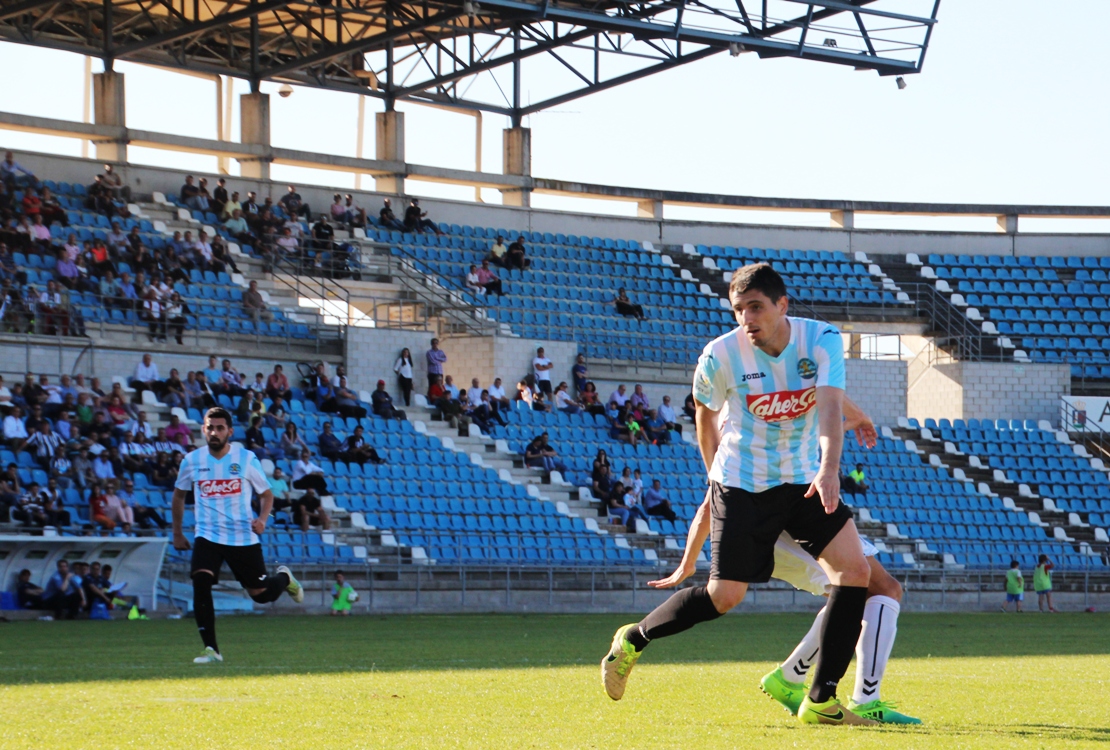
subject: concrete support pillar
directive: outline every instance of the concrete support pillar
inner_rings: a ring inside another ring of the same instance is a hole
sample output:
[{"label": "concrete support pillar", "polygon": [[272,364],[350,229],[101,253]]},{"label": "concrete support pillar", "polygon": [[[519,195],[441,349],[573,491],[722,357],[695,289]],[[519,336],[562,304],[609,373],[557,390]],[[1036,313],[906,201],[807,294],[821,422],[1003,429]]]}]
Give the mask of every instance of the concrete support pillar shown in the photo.
[{"label": "concrete support pillar", "polygon": [[862,346],[861,348],[862,337],[860,334],[852,333],[849,336],[849,342],[848,359],[860,359],[862,354]]},{"label": "concrete support pillar", "polygon": [[1013,235],[1018,232],[1018,221],[1019,217],[1016,215],[999,215],[997,218],[998,231]]},{"label": "concrete support pillar", "polygon": [[[93,81],[93,97],[94,123],[98,125],[108,125],[126,127],[125,88],[124,74],[112,71],[92,75]],[[124,138],[103,141],[95,141],[96,157],[99,161],[121,163],[127,163],[127,142]]]},{"label": "concrete support pillar", "polygon": [[[376,156],[378,160],[392,161],[405,164],[405,142],[404,113],[393,110],[376,114]],[[398,173],[375,176],[375,189],[380,192],[402,195],[405,189],[405,173]]]},{"label": "concrete support pillar", "polygon": [[641,200],[637,202],[637,217],[652,219],[659,221],[663,220],[663,201],[659,200],[652,200]]},{"label": "concrete support pillar", "polygon": [[835,211],[830,212],[830,226],[833,228],[848,230],[854,229],[854,211],[847,210]]},{"label": "concrete support pillar", "polygon": [[[531,128],[517,127],[503,130],[503,166],[505,175],[516,175],[531,178]],[[530,188],[501,190],[503,204],[508,205],[526,207],[530,206]]]},{"label": "concrete support pillar", "polygon": [[270,106],[269,95],[258,93],[240,95],[241,143],[265,147],[266,154],[257,158],[239,159],[241,176],[249,179],[270,180],[270,158],[268,154],[270,143]]}]

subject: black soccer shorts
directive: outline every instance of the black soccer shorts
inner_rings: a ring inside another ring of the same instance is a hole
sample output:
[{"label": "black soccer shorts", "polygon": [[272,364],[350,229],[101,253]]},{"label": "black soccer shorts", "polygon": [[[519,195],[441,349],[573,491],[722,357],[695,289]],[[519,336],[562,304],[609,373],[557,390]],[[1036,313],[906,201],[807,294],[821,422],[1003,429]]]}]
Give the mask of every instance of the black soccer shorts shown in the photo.
[{"label": "black soccer shorts", "polygon": [[194,542],[191,564],[191,576],[199,570],[207,570],[212,572],[218,582],[221,568],[225,561],[238,582],[245,588],[252,589],[263,588],[268,576],[260,544],[237,546],[218,544],[202,537],[197,537]]},{"label": "black soccer shorts", "polygon": [[774,569],[774,547],[779,536],[784,530],[807,551],[816,558],[852,518],[852,512],[841,502],[832,514],[826,514],[818,494],[806,499],[807,485],[785,484],[757,493],[722,485],[715,482],[711,486],[711,561],[710,578],[749,583],[761,583],[769,581]]}]

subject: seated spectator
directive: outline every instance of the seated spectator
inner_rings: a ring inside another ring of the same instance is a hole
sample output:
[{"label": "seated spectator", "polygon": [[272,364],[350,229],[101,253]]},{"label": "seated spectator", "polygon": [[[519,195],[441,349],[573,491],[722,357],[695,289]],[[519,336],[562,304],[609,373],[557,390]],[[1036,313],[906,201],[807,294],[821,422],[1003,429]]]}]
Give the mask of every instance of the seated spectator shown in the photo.
[{"label": "seated spectator", "polygon": [[511,401],[506,394],[502,384],[502,379],[498,377],[494,381],[493,385],[488,388],[488,391],[493,407],[499,411],[511,408]]},{"label": "seated spectator", "polygon": [[533,391],[533,398],[532,409],[535,411],[546,412],[551,410],[550,405],[547,401],[543,392],[541,391]]},{"label": "seated spectator", "polygon": [[241,396],[246,392],[243,386],[242,377],[236,368],[233,367],[229,359],[222,360],[222,369],[220,373],[221,383],[225,393],[231,396]]},{"label": "seated spectator", "polygon": [[541,468],[548,472],[553,471],[566,472],[566,466],[558,458],[558,454],[548,442],[548,433],[544,432],[529,443],[525,450],[525,465],[536,468]]},{"label": "seated spectator", "polygon": [[503,264],[506,269],[511,269],[516,268],[523,272],[530,266],[530,261],[525,256],[525,247],[521,238],[517,237],[509,246]]},{"label": "seated spectator", "polygon": [[[289,485],[285,478],[284,473],[280,467],[275,467],[273,474],[268,481],[273,497],[273,501],[272,512],[276,513],[291,507],[291,502],[289,498]],[[258,494],[256,492],[252,501],[252,507],[257,515],[260,513],[260,502]]]},{"label": "seated spectator", "polygon": [[481,287],[484,293],[490,293],[498,295],[499,297],[503,295],[502,282],[499,278],[490,268],[490,264],[488,260],[483,260],[481,266],[476,269],[475,273],[478,285]]},{"label": "seated spectator", "polygon": [[147,412],[140,410],[136,417],[130,420],[123,426],[123,430],[128,431],[135,437],[144,436],[148,438],[152,438],[157,434],[155,429],[148,419]]},{"label": "seated spectator", "polygon": [[29,437],[26,443],[26,448],[34,452],[35,459],[43,469],[49,470],[50,465],[56,455],[64,445],[64,439],[52,431],[51,423],[44,419],[39,423],[37,431]]},{"label": "seated spectator", "polygon": [[199,187],[194,182],[194,177],[188,174],[185,178],[185,182],[179,190],[179,199],[187,206],[192,209],[206,212],[210,210],[210,205],[207,197],[202,195]]},{"label": "seated spectator", "polygon": [[330,614],[334,616],[349,616],[351,611],[351,601],[354,590],[350,583],[347,582],[342,571],[335,571],[335,582],[332,587],[332,596],[333,600]]},{"label": "seated spectator", "polygon": [[163,529],[167,528],[167,522],[155,508],[145,506],[137,502],[134,495],[134,483],[132,479],[125,479],[120,487],[115,492],[120,501],[131,509],[134,521],[140,528],[149,530],[154,528]]},{"label": "seated spectator", "polygon": [[18,606],[22,609],[43,609],[43,603],[44,589],[31,583],[31,571],[28,569],[22,569],[18,575],[16,591],[16,598]]},{"label": "seated spectator", "polygon": [[137,364],[133,375],[129,381],[129,385],[136,391],[136,401],[141,402],[141,395],[143,391],[150,390],[160,397],[165,391],[165,385],[160,377],[157,364],[153,363],[151,354],[147,353],[142,356],[141,362]]},{"label": "seated spectator", "polygon": [[326,377],[318,377],[314,390],[314,398],[318,412],[335,413],[339,412],[338,404],[336,400],[336,392],[334,388]]},{"label": "seated spectator", "polygon": [[284,374],[282,365],[277,364],[266,382],[266,395],[272,399],[276,399],[281,398],[288,402],[292,398],[292,394],[287,376]]},{"label": "seated spectator", "polygon": [[320,495],[328,495],[327,485],[323,469],[311,462],[311,453],[307,450],[303,450],[300,459],[294,464],[293,473],[293,487],[297,489],[310,489]]},{"label": "seated spectator", "polygon": [[386,388],[386,384],[384,380],[378,380],[376,389],[371,395],[371,400],[373,413],[378,416],[387,419],[405,420],[407,418],[405,412],[394,407],[391,397]]},{"label": "seated spectator", "polygon": [[285,407],[284,401],[279,397],[273,400],[272,404],[267,410],[265,420],[267,425],[279,432],[284,431],[288,418],[288,414]]},{"label": "seated spectator", "polygon": [[56,564],[57,570],[49,579],[42,595],[42,605],[44,609],[53,610],[56,619],[61,619],[64,613],[67,619],[74,619],[86,603],[85,596],[77,576],[69,570],[69,563],[65,560],[58,560]]},{"label": "seated spectator", "polygon": [[443,385],[444,389],[452,399],[459,400],[460,396],[460,390],[453,382],[453,376],[447,375],[444,379],[444,383]]},{"label": "seated spectator", "polygon": [[464,279],[464,285],[467,290],[478,295],[483,295],[487,292],[485,288],[481,283],[478,274],[478,266],[473,264],[469,266],[469,270]]},{"label": "seated spectator", "polygon": [[616,402],[611,402],[609,410],[605,413],[610,425],[610,437],[636,446],[639,438],[640,428],[639,424],[629,415],[626,407],[618,407]]},{"label": "seated spectator", "polygon": [[585,386],[585,389],[579,393],[579,402],[587,413],[594,415],[605,414],[605,407],[601,402],[595,385],[592,381],[588,381]]},{"label": "seated spectator", "polygon": [[287,192],[279,201],[286,213],[291,217],[304,216],[307,221],[312,215],[310,208],[301,198],[294,185],[287,186]]},{"label": "seated spectator", "polygon": [[482,393],[485,392],[481,387],[479,378],[472,378],[471,386],[467,390],[467,406],[474,409],[482,403]]},{"label": "seated spectator", "polygon": [[[89,507],[90,521],[93,525],[94,529],[98,526],[108,531],[114,530],[116,522],[107,516],[107,499],[102,488],[105,486],[98,482],[90,486],[88,501]],[[107,461],[107,454],[103,454],[94,461],[94,472],[97,461],[103,460]],[[106,482],[108,478],[101,478],[99,474],[97,476]]]},{"label": "seated spectator", "polygon": [[643,386],[637,383],[634,387],[634,392],[629,400],[631,406],[645,414],[650,407],[648,398],[643,390]]},{"label": "seated spectator", "polygon": [[626,490],[619,481],[613,484],[606,506],[608,515],[617,517],[621,525],[625,526],[629,532],[636,533],[636,520],[641,516],[623,502],[628,495]]},{"label": "seated spectator", "polygon": [[676,422],[677,417],[671,405],[671,400],[670,396],[664,396],[661,404],[657,411],[656,416],[663,421],[666,430],[671,431],[675,431],[681,434],[682,430],[682,425]]},{"label": "seated spectator", "polygon": [[391,202],[389,198],[384,199],[383,207],[379,213],[379,222],[384,228],[403,232],[407,231],[405,224],[398,219],[391,208]]},{"label": "seated spectator", "polygon": [[256,391],[250,390],[245,390],[244,394],[236,406],[236,416],[238,421],[248,424],[253,416],[265,416],[265,406]]},{"label": "seated spectator", "polygon": [[639,521],[643,521],[645,527],[642,531],[650,528],[649,517],[640,503],[640,499],[636,494],[632,487],[621,482],[624,492],[621,502],[623,506],[628,509],[628,519],[633,519],[637,522],[635,526],[630,526],[626,520],[625,524],[634,534],[639,528]]},{"label": "seated spectator", "polygon": [[180,421],[177,415],[171,414],[169,418],[169,425],[166,429],[166,437],[171,441],[181,446],[187,450],[192,447],[193,436],[189,427]]},{"label": "seated spectator", "polygon": [[184,385],[179,376],[179,371],[175,368],[171,369],[169,377],[163,382],[164,389],[160,400],[172,408],[178,408],[189,409],[191,400],[185,390]]},{"label": "seated spectator", "polygon": [[286,458],[295,459],[304,452],[309,450],[308,446],[299,435],[296,424],[291,422],[286,425],[280,441],[280,446]]},{"label": "seated spectator", "polygon": [[529,409],[533,408],[534,400],[534,394],[531,388],[525,380],[518,381],[517,389],[518,393],[517,398],[525,403]]},{"label": "seated spectator", "polygon": [[332,432],[332,422],[325,422],[318,440],[319,454],[325,458],[333,461],[340,460],[343,450],[343,442]]},{"label": "seated spectator", "polygon": [[619,407],[623,407],[627,405],[629,398],[627,394],[625,385],[621,384],[610,396],[608,400],[609,403],[615,403]]},{"label": "seated spectator", "polygon": [[331,252],[335,249],[334,237],[335,235],[334,230],[328,222],[326,214],[320,214],[317,223],[312,226],[312,235],[313,239],[312,246],[318,251],[316,259],[320,260],[320,252]]},{"label": "seated spectator", "polygon": [[504,261],[507,251],[507,247],[502,236],[498,235],[490,249],[490,251],[486,258],[489,262],[497,266],[504,267]]},{"label": "seated spectator", "polygon": [[634,317],[641,321],[645,319],[645,315],[642,305],[632,303],[624,288],[620,288],[614,302],[615,307],[618,314],[628,317]]},{"label": "seated spectator", "polygon": [[243,306],[248,315],[256,322],[260,319],[269,322],[274,319],[274,315],[268,308],[262,296],[257,289],[257,280],[251,280],[248,289],[243,295]]},{"label": "seated spectator", "polygon": [[648,515],[661,516],[672,522],[677,521],[677,515],[673,510],[670,503],[662,492],[661,483],[660,479],[654,479],[651,487],[644,492],[643,501],[643,506]]},{"label": "seated spectator", "polygon": [[692,393],[686,395],[684,403],[683,412],[689,419],[693,420],[696,415],[696,410],[695,401]]},{"label": "seated spectator", "polygon": [[366,443],[364,436],[364,428],[360,425],[354,429],[352,434],[347,438],[345,446],[345,451],[348,461],[352,461],[359,464],[364,464],[368,462],[375,464],[381,464],[383,461],[373,446]]},{"label": "seated spectator", "polygon": [[848,477],[841,477],[841,487],[842,491],[854,494],[866,494],[869,487],[862,464],[857,463],[854,470],[848,473]]},{"label": "seated spectator", "polygon": [[118,448],[122,461],[124,469],[129,472],[135,472],[146,473],[149,469],[147,463],[147,458],[142,446],[135,442],[131,432],[127,431],[123,435],[119,443]]},{"label": "seated spectator", "polygon": [[431,231],[438,235],[443,234],[436,224],[427,218],[427,212],[421,210],[418,198],[412,198],[409,206],[405,212],[404,224],[406,231],[415,232],[420,232]]},{"label": "seated spectator", "polygon": [[35,175],[15,160],[12,151],[6,151],[4,160],[0,162],[0,181],[9,192],[13,192],[22,187],[34,186],[38,181]]},{"label": "seated spectator", "polygon": [[299,525],[303,532],[307,532],[311,526],[318,526],[325,531],[329,530],[331,521],[327,512],[322,506],[320,498],[310,487],[300,498],[294,501],[292,505],[295,524]]},{"label": "seated spectator", "polygon": [[117,480],[110,480],[105,486],[103,515],[109,519],[112,524],[109,528],[119,527],[126,533],[130,533],[131,529],[134,524],[134,516],[133,509],[115,492],[119,485]]},{"label": "seated spectator", "polygon": [[367,227],[367,217],[366,210],[360,207],[356,204],[352,194],[345,194],[344,199],[344,205],[346,212],[344,219],[345,223],[352,227],[363,228]]},{"label": "seated spectator", "polygon": [[440,376],[428,375],[432,380],[428,393],[428,402],[437,411],[431,416],[434,420],[438,414],[441,419],[449,423],[451,427],[461,431],[468,428],[470,420],[463,412],[461,403],[447,392],[439,379]]},{"label": "seated spectator", "polygon": [[10,513],[11,519],[26,526],[44,527],[48,522],[43,504],[40,485],[35,482],[31,482],[19,497],[16,505],[11,508]]},{"label": "seated spectator", "polygon": [[[367,410],[362,406],[355,393],[348,389],[347,377],[343,375],[338,378],[339,384],[335,389],[335,403],[338,411],[342,416],[359,420],[367,417]],[[404,413],[394,409],[399,420],[404,419]]]},{"label": "seated spectator", "polygon": [[166,321],[164,308],[155,289],[148,288],[142,300],[140,311],[140,318],[148,324],[148,337],[151,342],[164,342],[166,338]]},{"label": "seated spectator", "polygon": [[577,414],[582,410],[577,402],[569,396],[567,383],[563,381],[556,387],[554,396],[556,409],[569,415]]},{"label": "seated spectator", "polygon": [[184,452],[183,447],[179,444],[170,440],[167,434],[167,428],[163,427],[159,427],[152,443],[154,448],[155,453],[160,452],[170,454],[176,452]]},{"label": "seated spectator", "polygon": [[175,453],[171,455],[166,453],[157,453],[152,467],[150,471],[150,481],[154,486],[172,490],[177,478],[181,453]]},{"label": "seated spectator", "polygon": [[113,609],[112,597],[108,592],[105,580],[102,576],[101,566],[100,562],[93,562],[89,567],[88,571],[82,571],[82,587],[84,591],[86,603],[85,609],[90,612],[96,602],[101,602],[106,609]]},{"label": "seated spectator", "polygon": [[284,457],[283,451],[277,446],[267,446],[261,427],[263,420],[261,416],[253,416],[250,422],[250,428],[246,430],[244,446],[254,453],[260,460],[269,459],[276,461]]},{"label": "seated spectator", "polygon": [[670,433],[667,428],[666,423],[658,414],[656,410],[648,410],[644,424],[644,432],[648,440],[657,445],[665,444],[670,442]]}]

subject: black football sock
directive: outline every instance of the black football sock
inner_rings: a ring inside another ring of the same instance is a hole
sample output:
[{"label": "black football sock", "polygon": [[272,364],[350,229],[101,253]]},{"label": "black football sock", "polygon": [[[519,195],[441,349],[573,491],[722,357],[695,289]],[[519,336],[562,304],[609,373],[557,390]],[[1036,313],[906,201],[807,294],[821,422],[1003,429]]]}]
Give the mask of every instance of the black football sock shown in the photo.
[{"label": "black football sock", "polygon": [[288,575],[284,573],[280,573],[267,579],[265,583],[264,591],[256,595],[252,595],[252,599],[259,603],[267,603],[275,601],[284,593],[289,584],[290,580]]},{"label": "black football sock", "polygon": [[193,577],[194,598],[193,603],[194,614],[199,633],[205,646],[219,652],[215,634],[215,613],[212,592],[213,579],[209,574],[201,573]]},{"label": "black football sock", "polygon": [[705,586],[697,586],[678,591],[645,617],[626,637],[639,652],[652,640],[673,635],[684,631],[700,623],[716,619],[722,615],[716,608]]},{"label": "black football sock", "polygon": [[809,696],[814,702],[821,703],[835,697],[838,684],[846,671],[851,660],[862,628],[862,618],[867,597],[867,587],[833,586],[826,606],[827,610],[820,637],[820,651]]}]

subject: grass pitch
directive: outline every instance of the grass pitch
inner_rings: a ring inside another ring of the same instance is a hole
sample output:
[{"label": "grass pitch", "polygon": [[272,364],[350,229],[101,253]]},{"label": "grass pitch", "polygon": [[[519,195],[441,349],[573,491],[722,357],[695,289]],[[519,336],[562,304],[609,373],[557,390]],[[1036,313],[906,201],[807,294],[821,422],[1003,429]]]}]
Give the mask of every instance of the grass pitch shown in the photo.
[{"label": "grass pitch", "polygon": [[[635,618],[616,616],[532,616],[254,617],[220,618],[217,627],[226,664],[199,668],[190,661],[201,649],[192,621],[14,623],[0,626],[0,748],[305,748],[783,748],[1109,748],[1110,618],[1101,614],[1019,615],[904,615],[883,694],[926,722],[924,727],[838,728],[803,726],[758,691],[757,679],[790,651],[812,621],[808,615],[742,615],[726,617],[652,646],[634,672],[625,700],[613,704],[601,689],[598,666],[616,627]],[[840,691],[847,698],[855,667]]]}]

